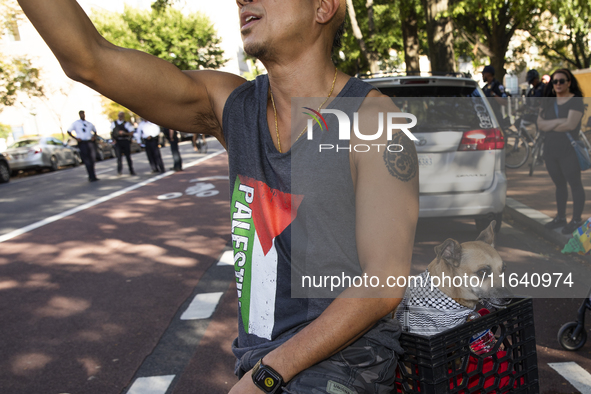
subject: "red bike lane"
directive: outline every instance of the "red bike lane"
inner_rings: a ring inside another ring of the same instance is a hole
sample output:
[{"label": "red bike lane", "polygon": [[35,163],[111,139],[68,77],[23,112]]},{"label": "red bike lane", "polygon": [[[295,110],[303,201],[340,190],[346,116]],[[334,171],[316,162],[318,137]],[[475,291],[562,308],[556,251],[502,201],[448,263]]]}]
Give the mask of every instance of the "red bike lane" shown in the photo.
[{"label": "red bike lane", "polygon": [[[227,157],[224,153],[194,166],[0,244],[0,308],[2,320],[0,375],[0,392],[13,394],[50,393],[119,393],[131,384],[134,375],[144,360],[150,355],[181,306],[190,296],[208,268],[216,264],[230,237]],[[212,387],[232,384],[233,358],[228,345],[236,334],[235,290],[226,285],[227,291],[213,317],[216,321],[204,334],[198,350],[196,372],[186,371],[190,379],[180,379],[180,383],[197,380]],[[224,373],[207,373],[208,369],[221,365]]]}]

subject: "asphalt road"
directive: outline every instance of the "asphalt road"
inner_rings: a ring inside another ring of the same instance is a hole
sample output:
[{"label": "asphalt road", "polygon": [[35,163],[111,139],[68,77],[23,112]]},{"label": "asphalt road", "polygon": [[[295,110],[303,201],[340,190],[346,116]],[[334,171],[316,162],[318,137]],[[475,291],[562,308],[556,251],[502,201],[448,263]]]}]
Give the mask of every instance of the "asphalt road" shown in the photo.
[{"label": "asphalt road", "polygon": [[[230,343],[236,335],[236,294],[232,267],[226,264],[230,234],[226,154],[204,155],[194,153],[189,143],[180,148],[185,164],[206,158],[183,171],[156,178],[151,174],[144,152],[132,155],[138,176],[117,177],[114,159],[96,164],[100,182],[88,184],[83,166],[19,178],[0,186],[0,238],[26,227],[31,231],[0,241],[0,355],[0,393],[18,394],[55,393],[133,393],[226,393],[235,381]],[[548,364],[573,361],[587,373],[591,373],[591,343],[575,353],[562,350],[556,340],[556,333],[563,323],[574,320],[581,299],[563,298],[557,299],[541,298],[534,301],[536,339],[541,393],[582,393]],[[586,293],[589,266],[584,261],[559,254],[559,248],[505,222],[496,241],[497,248],[511,270],[519,273],[554,270],[573,272],[577,286],[570,295]],[[462,242],[475,239],[477,234],[471,221],[456,220],[421,221],[418,228],[413,260],[415,272],[422,271],[434,257],[433,248],[449,237]],[[167,169],[173,166],[168,147],[162,150]],[[86,209],[71,211],[66,217],[54,216],[85,205]],[[222,148],[214,142],[210,144],[210,153]],[[163,387],[165,391],[148,391],[148,387]],[[38,222],[53,216],[51,223]]]}]

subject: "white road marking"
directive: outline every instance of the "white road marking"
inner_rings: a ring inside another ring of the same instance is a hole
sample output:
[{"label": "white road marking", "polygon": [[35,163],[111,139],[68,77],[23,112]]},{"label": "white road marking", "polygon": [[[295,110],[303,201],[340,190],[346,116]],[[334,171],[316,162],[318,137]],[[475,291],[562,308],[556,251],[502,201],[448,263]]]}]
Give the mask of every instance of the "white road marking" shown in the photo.
[{"label": "white road marking", "polygon": [[591,375],[575,362],[564,362],[560,363],[548,363],[549,366],[555,370],[561,375],[574,387],[583,394],[591,394]]},{"label": "white road marking", "polygon": [[114,171],[114,169],[110,168],[112,169],[109,169],[103,170],[99,172],[95,172],[95,175],[100,175],[104,174],[108,172]]},{"label": "white road marking", "polygon": [[206,177],[194,179],[189,182],[202,182],[214,180],[229,180],[229,177],[227,176],[214,176],[210,177]]},{"label": "white road marking", "polygon": [[165,394],[176,375],[167,375],[165,376],[144,377],[136,379],[136,380],[130,388],[127,394]]},{"label": "white road marking", "polygon": [[217,266],[234,266],[234,258],[232,249],[224,252],[220,258],[219,263],[218,261]]},{"label": "white road marking", "polygon": [[183,193],[178,193],[170,193],[158,196],[157,199],[160,200],[167,200],[179,198],[183,196]]},{"label": "white road marking", "polygon": [[[56,215],[50,217],[0,236],[0,243],[2,243],[46,225],[57,221],[105,202],[122,195],[169,176],[175,173],[173,170],[141,182],[108,195],[81,205]],[[192,162],[185,166],[185,168],[191,167],[225,152],[223,149],[217,152]]]},{"label": "white road marking", "polygon": [[180,319],[183,320],[194,320],[205,319],[210,318],[218,304],[224,292],[216,292],[214,293],[210,293],[198,294],[193,300],[187,309],[182,315]]}]

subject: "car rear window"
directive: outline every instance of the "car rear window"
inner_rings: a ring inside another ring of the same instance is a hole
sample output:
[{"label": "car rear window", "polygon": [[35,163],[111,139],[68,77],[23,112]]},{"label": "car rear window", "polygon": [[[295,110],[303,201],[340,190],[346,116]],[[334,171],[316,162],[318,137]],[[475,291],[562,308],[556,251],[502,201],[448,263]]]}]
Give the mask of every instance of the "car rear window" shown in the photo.
[{"label": "car rear window", "polygon": [[17,141],[8,148],[16,148],[27,147],[35,145],[39,143],[39,140],[35,140],[31,139],[29,140],[25,140]]},{"label": "car rear window", "polygon": [[380,88],[381,92],[391,97],[393,101],[401,111],[411,113],[417,117],[417,125],[412,129],[417,132],[462,131],[493,127],[490,115],[477,88],[473,86],[418,86],[414,84]]}]

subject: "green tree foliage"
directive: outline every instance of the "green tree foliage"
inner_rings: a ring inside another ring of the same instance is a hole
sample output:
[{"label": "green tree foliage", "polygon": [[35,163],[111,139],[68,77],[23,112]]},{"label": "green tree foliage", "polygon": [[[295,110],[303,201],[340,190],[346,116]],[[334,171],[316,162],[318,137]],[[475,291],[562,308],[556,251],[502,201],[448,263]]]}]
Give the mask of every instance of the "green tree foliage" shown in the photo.
[{"label": "green tree foliage", "polygon": [[551,62],[561,64],[569,68],[582,69],[591,67],[591,2],[587,0],[561,0],[561,1],[547,1],[548,12],[543,13],[540,18],[541,23],[530,30],[530,41],[540,49],[541,54]]},{"label": "green tree foliage", "polygon": [[0,138],[2,138],[7,139],[8,137],[12,132],[12,128],[8,125],[7,125],[0,123]]},{"label": "green tree foliage", "polygon": [[[199,13],[184,15],[178,10],[171,7],[174,0],[158,0],[152,4],[152,10],[142,10],[126,7],[123,14],[105,11],[94,11],[91,17],[97,29],[107,40],[116,45],[127,48],[139,50],[153,55],[172,63],[182,70],[216,69],[224,65],[226,61],[223,57],[223,50],[219,47],[220,41],[212,24],[208,18]],[[126,113],[126,118],[138,117],[126,108],[103,97],[102,101],[103,113],[113,120],[117,118],[118,112],[122,111]]]},{"label": "green tree foliage", "polygon": [[[30,97],[43,97],[43,87],[39,77],[40,71],[32,65],[31,61],[25,57],[11,58],[5,56],[0,53],[0,112],[4,107],[14,105],[17,100],[19,92],[27,95]],[[18,20],[23,15],[15,0],[0,0],[0,39],[7,39],[6,34],[11,35],[13,39],[19,38],[18,27]]]},{"label": "green tree foliage", "polygon": [[[453,2],[450,6],[456,28],[457,36],[469,43],[473,55],[490,57],[490,64],[496,69],[496,78],[501,81],[506,72],[505,65],[507,61],[506,55],[508,51],[510,41],[518,30],[532,30],[539,21],[539,17],[544,9],[544,0],[462,0]],[[508,61],[516,61],[515,57]]]},{"label": "green tree foliage", "polygon": [[43,89],[39,77],[39,69],[35,68],[28,59],[24,58],[11,59],[7,62],[0,60],[0,112],[3,107],[14,105],[17,100],[19,91],[26,94],[30,97],[43,97]]},{"label": "green tree foliage", "polygon": [[[400,65],[400,59],[391,59],[390,50],[393,49],[399,52],[403,51],[403,43],[399,8],[393,5],[392,0],[348,0],[349,12],[345,25],[345,31],[342,38],[342,48],[334,53],[333,59],[341,71],[351,74],[364,73],[377,68],[386,70],[395,68]],[[355,22],[359,28],[356,34],[353,29]],[[350,11],[354,11],[355,21],[350,16]]]},{"label": "green tree foliage", "polygon": [[98,31],[109,41],[119,46],[139,50],[153,55],[170,62],[182,70],[217,69],[227,62],[223,57],[223,51],[219,45],[221,40],[217,36],[212,24],[208,18],[199,13],[184,15],[179,10],[166,6],[169,2],[163,0],[164,7],[144,11],[127,7],[122,14],[104,11],[94,11],[91,17]]}]

